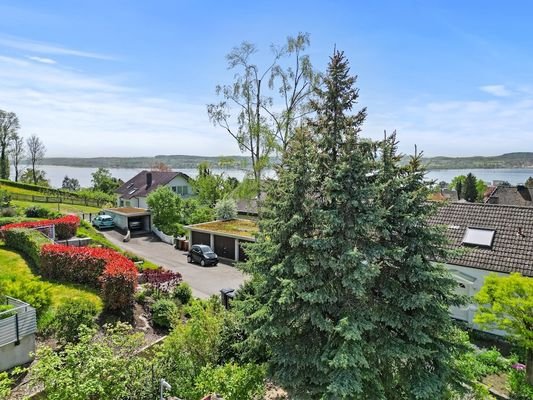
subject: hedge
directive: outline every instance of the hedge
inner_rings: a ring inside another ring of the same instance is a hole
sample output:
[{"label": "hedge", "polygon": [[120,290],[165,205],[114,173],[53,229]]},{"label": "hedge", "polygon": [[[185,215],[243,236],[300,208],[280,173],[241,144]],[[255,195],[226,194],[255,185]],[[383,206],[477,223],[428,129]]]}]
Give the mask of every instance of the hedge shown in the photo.
[{"label": "hedge", "polygon": [[40,269],[40,254],[42,246],[49,244],[53,242],[40,232],[32,229],[18,228],[10,229],[3,232],[3,237],[7,247],[20,251],[26,258],[32,267]]},{"label": "hedge", "polygon": [[5,225],[0,228],[0,232],[4,232],[11,229],[18,228],[35,228],[54,224],[55,228],[56,239],[61,240],[67,240],[75,236],[78,227],[80,223],[80,219],[74,215],[68,215],[63,217],[55,219],[51,219],[31,221],[13,223]]},{"label": "hedge", "polygon": [[133,262],[116,251],[104,248],[76,247],[54,244],[49,244],[42,247],[41,252],[41,274],[48,278],[69,282],[86,284],[95,287],[100,286],[105,308],[112,311],[122,310],[129,307],[133,304],[135,287],[137,283],[137,270]]}]

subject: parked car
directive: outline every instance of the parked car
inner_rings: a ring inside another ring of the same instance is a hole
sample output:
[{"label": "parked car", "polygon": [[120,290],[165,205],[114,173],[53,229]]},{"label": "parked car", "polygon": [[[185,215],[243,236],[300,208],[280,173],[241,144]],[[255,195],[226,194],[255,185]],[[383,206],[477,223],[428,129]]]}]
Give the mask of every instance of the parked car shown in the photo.
[{"label": "parked car", "polygon": [[95,227],[99,229],[106,228],[112,228],[115,226],[113,218],[109,215],[108,215],[102,214],[104,215],[99,215],[92,220],[92,225]]},{"label": "parked car", "polygon": [[132,230],[138,230],[142,229],[143,223],[142,225],[142,221],[129,221],[129,229]]},{"label": "parked car", "polygon": [[209,246],[205,245],[193,245],[188,253],[187,258],[188,263],[197,262],[202,266],[212,265],[215,266],[218,264],[218,257]]}]

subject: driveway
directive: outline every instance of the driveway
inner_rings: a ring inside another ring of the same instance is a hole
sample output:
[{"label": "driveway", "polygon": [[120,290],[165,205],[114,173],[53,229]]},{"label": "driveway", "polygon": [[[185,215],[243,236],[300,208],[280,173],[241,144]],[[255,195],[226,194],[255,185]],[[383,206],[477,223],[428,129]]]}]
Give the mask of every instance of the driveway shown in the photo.
[{"label": "driveway", "polygon": [[125,243],[122,241],[123,235],[115,231],[101,231],[108,239],[118,246],[127,251],[129,251],[154,263],[181,274],[184,281],[190,285],[194,296],[201,298],[207,298],[214,294],[219,295],[222,288],[238,288],[245,280],[245,275],[235,268],[231,266],[219,263],[216,267],[201,267],[200,265],[187,263],[186,256],[186,252],[174,249],[174,247],[161,241],[153,235],[132,238],[130,241]]}]

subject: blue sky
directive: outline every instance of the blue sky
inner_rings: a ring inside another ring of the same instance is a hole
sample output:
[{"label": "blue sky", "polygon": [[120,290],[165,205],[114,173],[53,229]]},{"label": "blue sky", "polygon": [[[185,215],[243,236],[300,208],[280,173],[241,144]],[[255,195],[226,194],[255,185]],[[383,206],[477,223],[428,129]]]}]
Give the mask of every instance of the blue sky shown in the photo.
[{"label": "blue sky", "polygon": [[0,5],[0,108],[16,112],[20,117],[23,135],[37,134],[45,141],[49,156],[129,156],[165,154],[231,155],[240,153],[232,138],[209,123],[205,105],[216,101],[215,84],[231,82],[233,72],[227,71],[224,55],[245,39],[258,45],[257,64],[267,64],[270,43],[282,44],[288,35],[309,31],[311,38],[310,55],[315,68],[323,70],[335,45],[346,53],[351,63],[353,73],[359,75],[360,104],[369,108],[364,136],[382,137],[383,130],[397,130],[402,152],[410,153],[416,143],[427,155],[492,155],[515,151],[533,151],[533,23],[533,3],[525,1],[408,1],[224,1],[26,1],[4,0]]}]

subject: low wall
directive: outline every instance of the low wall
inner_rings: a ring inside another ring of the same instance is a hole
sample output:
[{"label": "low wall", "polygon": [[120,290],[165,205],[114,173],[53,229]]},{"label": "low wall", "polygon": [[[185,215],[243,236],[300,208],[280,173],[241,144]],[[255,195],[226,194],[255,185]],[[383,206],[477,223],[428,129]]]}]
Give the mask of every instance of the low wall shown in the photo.
[{"label": "low wall", "polygon": [[35,352],[35,335],[33,334],[22,337],[19,344],[11,343],[0,347],[0,371],[4,371],[27,363],[34,359],[29,355]]},{"label": "low wall", "polygon": [[152,232],[162,241],[168,244],[173,245],[175,240],[173,236],[170,236],[165,234],[161,231],[159,231],[156,227],[152,225]]},{"label": "low wall", "polygon": [[57,244],[63,244],[61,245],[80,247],[84,246],[88,246],[92,242],[92,238],[71,238],[73,239],[66,240],[56,241]]}]

